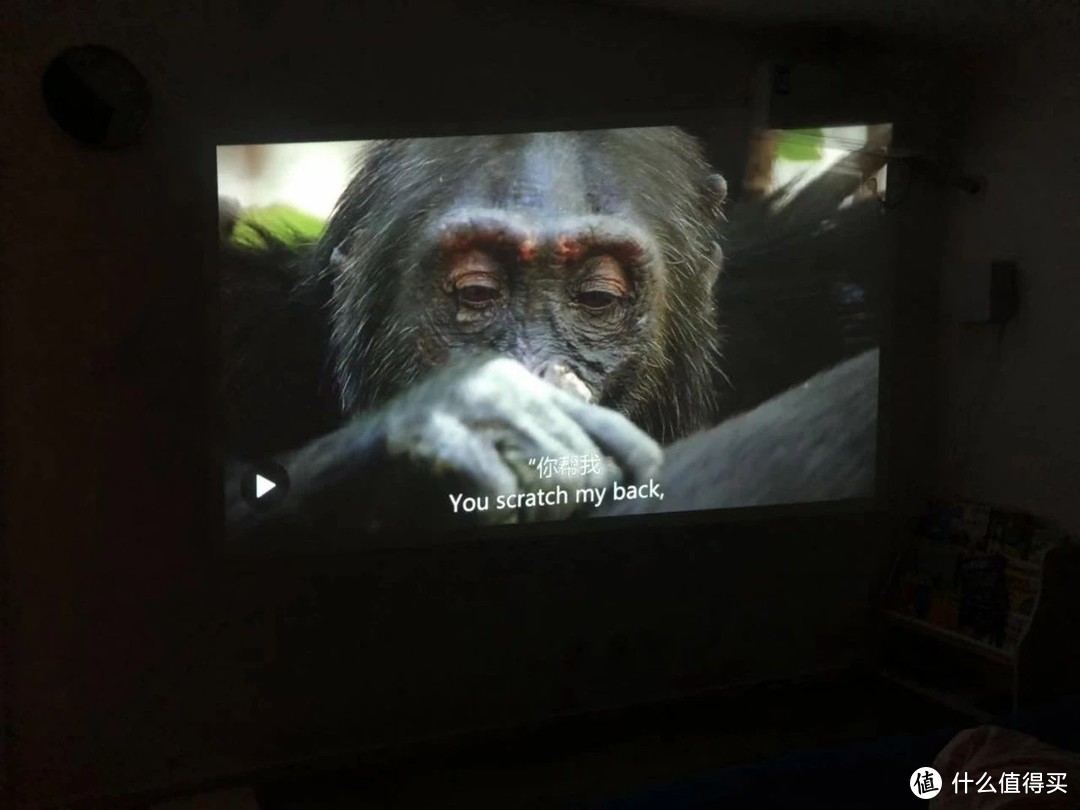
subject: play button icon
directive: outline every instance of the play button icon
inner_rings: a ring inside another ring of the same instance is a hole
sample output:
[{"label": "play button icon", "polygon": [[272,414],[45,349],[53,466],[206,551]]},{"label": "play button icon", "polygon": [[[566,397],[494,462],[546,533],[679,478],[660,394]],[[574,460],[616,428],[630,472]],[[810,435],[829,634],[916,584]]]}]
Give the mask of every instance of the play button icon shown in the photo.
[{"label": "play button icon", "polygon": [[266,494],[275,489],[277,485],[271,480],[256,472],[255,477],[255,496],[259,499],[263,498]]},{"label": "play button icon", "polygon": [[263,510],[273,507],[280,503],[288,493],[289,479],[285,470],[281,465],[268,461],[263,461],[251,465],[245,473],[241,482],[241,493],[249,505],[256,509]]}]

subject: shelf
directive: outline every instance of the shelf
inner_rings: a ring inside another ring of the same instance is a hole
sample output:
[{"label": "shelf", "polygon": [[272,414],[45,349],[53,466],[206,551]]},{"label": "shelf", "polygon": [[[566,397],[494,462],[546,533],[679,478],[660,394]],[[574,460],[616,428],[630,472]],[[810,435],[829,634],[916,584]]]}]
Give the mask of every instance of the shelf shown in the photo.
[{"label": "shelf", "polygon": [[1012,665],[1016,660],[1016,650],[1001,648],[950,629],[944,628],[894,610],[883,610],[885,620],[892,624],[911,629],[999,664]]}]

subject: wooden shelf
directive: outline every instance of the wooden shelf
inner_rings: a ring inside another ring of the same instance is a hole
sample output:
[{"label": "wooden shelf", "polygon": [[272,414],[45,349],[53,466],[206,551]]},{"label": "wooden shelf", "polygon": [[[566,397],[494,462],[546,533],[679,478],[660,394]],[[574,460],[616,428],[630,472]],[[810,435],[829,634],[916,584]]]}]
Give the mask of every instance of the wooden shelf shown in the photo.
[{"label": "wooden shelf", "polygon": [[883,607],[878,615],[882,632],[878,668],[882,677],[911,691],[981,721],[1067,695],[1075,695],[1080,678],[1080,638],[1075,629],[1080,623],[1080,544],[1064,540],[1050,547],[1039,561],[1010,560],[1009,565],[1031,574],[1038,572],[1038,588],[1031,616],[1012,614],[1008,618],[1013,634],[1019,626],[1019,639],[1005,648],[935,624],[898,609]]},{"label": "wooden shelf", "polygon": [[883,611],[884,617],[889,623],[914,630],[950,645],[978,655],[986,659],[1002,665],[1013,665],[1017,658],[1016,648],[1009,649],[998,647],[956,631],[951,630],[894,610],[888,609]]}]

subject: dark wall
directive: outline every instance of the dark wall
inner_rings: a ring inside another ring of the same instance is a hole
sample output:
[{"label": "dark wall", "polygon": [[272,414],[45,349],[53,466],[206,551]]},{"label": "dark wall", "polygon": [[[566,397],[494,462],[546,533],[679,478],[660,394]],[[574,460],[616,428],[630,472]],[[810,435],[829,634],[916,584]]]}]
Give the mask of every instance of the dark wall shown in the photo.
[{"label": "dark wall", "polygon": [[[478,11],[465,6],[320,2],[115,2],[91,10],[59,2],[7,4],[3,34],[3,354],[6,569],[5,766],[13,798],[33,802],[194,783],[317,755],[621,704],[722,684],[794,674],[854,657],[868,590],[889,540],[882,517],[796,519],[702,529],[550,539],[359,556],[347,565],[316,561],[222,562],[213,552],[206,387],[208,242],[214,235],[213,143],[221,131],[274,140],[365,132],[383,122],[570,119],[584,115],[717,106],[717,131],[744,134],[751,120],[755,50],[750,41],[702,23],[577,6]],[[141,144],[114,154],[83,149],[49,122],[39,95],[40,72],[58,49],[85,41],[117,46],[148,75],[155,111]],[[918,243],[899,256],[908,275],[897,300],[916,302],[934,278],[933,250],[913,206],[902,230]],[[924,426],[900,414],[893,443],[925,446]],[[922,363],[918,321],[897,345]],[[895,399],[915,403],[921,379],[915,367]]]},{"label": "dark wall", "polygon": [[[945,258],[939,343],[942,404],[939,417],[943,446],[937,478],[940,487],[952,495],[1022,509],[1055,520],[1072,532],[1080,532],[1080,420],[1080,326],[1075,315],[1080,289],[1075,259],[1080,249],[1080,168],[1074,152],[1080,133],[1080,58],[1075,47],[1076,26],[1030,38],[1007,59],[993,58],[993,68],[973,93],[974,110],[963,139],[966,170],[987,178],[984,195],[952,200],[949,225],[952,236]],[[961,323],[993,261],[1001,259],[1016,261],[1020,269],[1020,312],[1005,328]]]}]

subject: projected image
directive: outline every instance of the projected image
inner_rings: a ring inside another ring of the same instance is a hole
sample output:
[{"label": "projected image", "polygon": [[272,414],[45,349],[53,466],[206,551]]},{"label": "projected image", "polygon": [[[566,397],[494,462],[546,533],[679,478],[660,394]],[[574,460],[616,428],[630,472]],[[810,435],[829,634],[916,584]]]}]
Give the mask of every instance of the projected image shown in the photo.
[{"label": "projected image", "polygon": [[878,300],[888,261],[882,232],[887,125],[757,134],[748,148],[745,176],[732,186],[708,159],[709,144],[676,127],[353,142],[218,147],[221,331],[227,537],[237,546],[352,544],[495,525],[866,498],[873,495],[876,463]]}]

